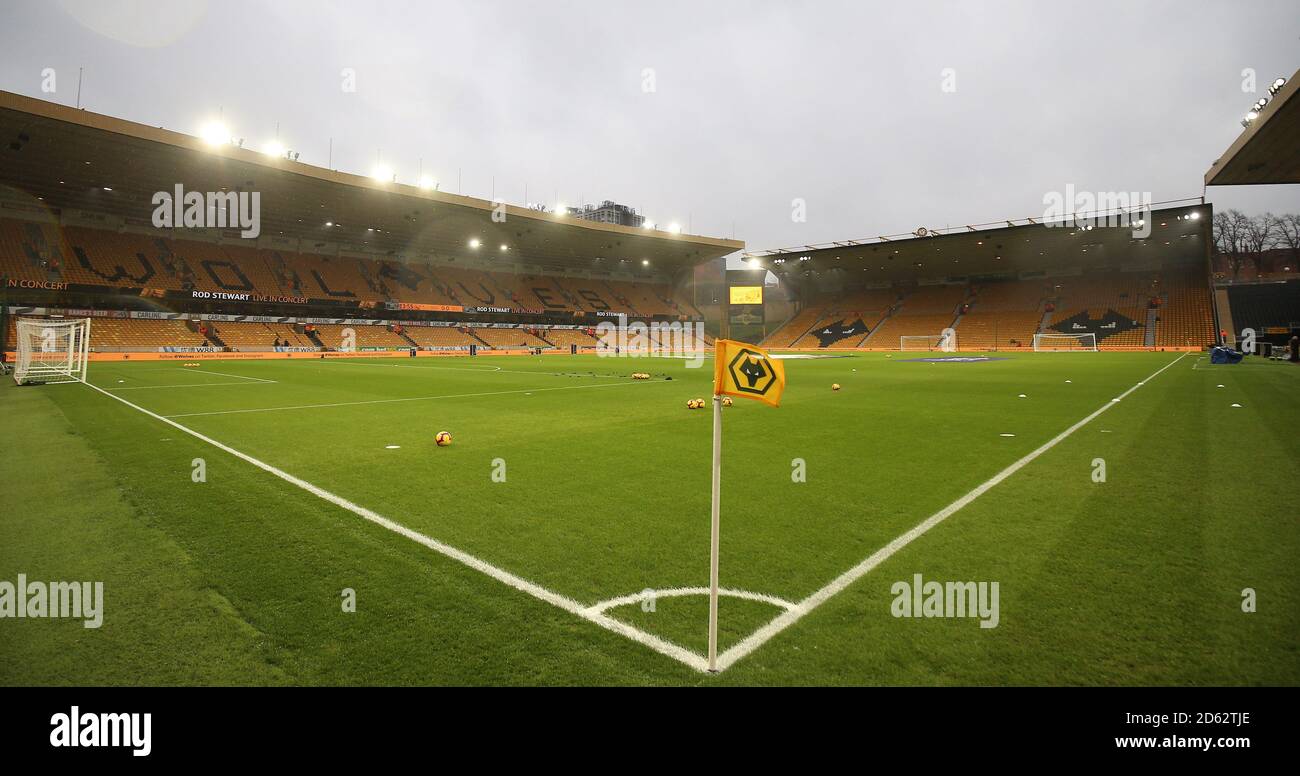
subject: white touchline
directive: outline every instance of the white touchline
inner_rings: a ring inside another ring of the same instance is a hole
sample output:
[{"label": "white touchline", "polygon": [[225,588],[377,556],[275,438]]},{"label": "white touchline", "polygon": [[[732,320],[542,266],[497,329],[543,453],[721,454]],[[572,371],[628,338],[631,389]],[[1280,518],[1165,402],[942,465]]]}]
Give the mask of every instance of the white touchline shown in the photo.
[{"label": "white touchline", "polygon": [[720,672],[754,651],[779,633],[871,571],[894,554],[1052,448],[1152,379],[1186,356],[1185,352],[1142,381],[1138,383],[1036,449],[1004,469],[963,496],[929,517],[829,583],[718,656],[717,667]]},{"label": "white touchline", "polygon": [[281,411],[288,410],[325,408],[444,399],[465,398],[486,396],[524,393],[633,385],[638,383],[609,383],[607,384],[590,384],[484,392],[459,394],[358,401],[260,408],[199,412],[168,415],[163,417],[172,418]]},{"label": "white touchline", "polygon": [[516,589],[645,646],[701,672],[707,671],[707,662],[703,657],[673,643],[611,618],[561,594],[556,593],[460,550],[400,524],[273,466],[142,407],[93,384],[84,383],[89,387],[144,414],[173,427],[244,461],[324,500],[422,545]]}]

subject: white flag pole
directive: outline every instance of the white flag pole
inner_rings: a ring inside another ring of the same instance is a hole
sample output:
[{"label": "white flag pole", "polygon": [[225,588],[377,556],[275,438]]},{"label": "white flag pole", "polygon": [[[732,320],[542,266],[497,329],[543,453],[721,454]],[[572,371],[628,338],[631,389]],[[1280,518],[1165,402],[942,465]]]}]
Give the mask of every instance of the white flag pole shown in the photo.
[{"label": "white flag pole", "polygon": [[722,416],[721,396],[713,395],[713,438],[712,471],[710,580],[708,651],[708,670],[716,673],[719,580],[720,499],[720,468],[721,464]]}]

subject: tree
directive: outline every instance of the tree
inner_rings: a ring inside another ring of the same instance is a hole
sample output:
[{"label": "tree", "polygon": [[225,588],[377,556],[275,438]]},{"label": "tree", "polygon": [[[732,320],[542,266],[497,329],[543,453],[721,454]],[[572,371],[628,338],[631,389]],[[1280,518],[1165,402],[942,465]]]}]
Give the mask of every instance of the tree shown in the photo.
[{"label": "tree", "polygon": [[1232,270],[1233,278],[1237,278],[1246,258],[1245,253],[1245,233],[1250,220],[1243,212],[1233,209],[1215,213],[1213,221],[1213,240],[1218,253],[1227,259]]},{"label": "tree", "polygon": [[1246,253],[1254,259],[1257,270],[1262,268],[1263,253],[1277,246],[1277,236],[1275,224],[1276,217],[1269,213],[1248,218],[1246,222],[1243,237],[1243,247]]},{"label": "tree", "polygon": [[1275,218],[1274,223],[1278,246],[1289,248],[1291,255],[1291,265],[1294,269],[1300,262],[1300,214],[1284,214]]}]

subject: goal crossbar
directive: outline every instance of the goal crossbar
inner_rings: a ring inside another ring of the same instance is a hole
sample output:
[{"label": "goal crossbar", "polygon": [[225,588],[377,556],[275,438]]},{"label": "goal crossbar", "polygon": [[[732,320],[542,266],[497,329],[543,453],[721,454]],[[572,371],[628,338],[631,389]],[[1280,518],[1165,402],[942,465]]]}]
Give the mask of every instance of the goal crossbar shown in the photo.
[{"label": "goal crossbar", "polygon": [[1098,351],[1096,334],[1090,332],[1085,333],[1035,333],[1033,341],[1033,348],[1035,352],[1094,352]]},{"label": "goal crossbar", "polygon": [[899,351],[932,351],[953,352],[957,351],[957,335],[955,330],[950,330],[944,333],[931,335],[901,335],[899,339]]}]

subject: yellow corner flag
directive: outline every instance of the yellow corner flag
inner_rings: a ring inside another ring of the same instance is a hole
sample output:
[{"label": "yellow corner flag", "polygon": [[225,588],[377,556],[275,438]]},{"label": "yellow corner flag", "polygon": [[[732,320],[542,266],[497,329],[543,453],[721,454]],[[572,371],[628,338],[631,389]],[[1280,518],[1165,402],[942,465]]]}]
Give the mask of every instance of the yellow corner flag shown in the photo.
[{"label": "yellow corner flag", "polygon": [[784,365],[778,360],[772,359],[767,352],[755,346],[736,341],[719,339],[715,341],[714,396],[728,395],[758,400],[777,408],[785,385]]},{"label": "yellow corner flag", "polygon": [[780,361],[772,359],[767,352],[758,347],[735,341],[719,339],[715,341],[715,366],[714,375],[710,566],[708,642],[707,667],[709,671],[718,671],[717,639],[718,625],[720,520],[722,431],[722,396],[727,395],[758,400],[777,408],[785,386],[785,372]]}]

